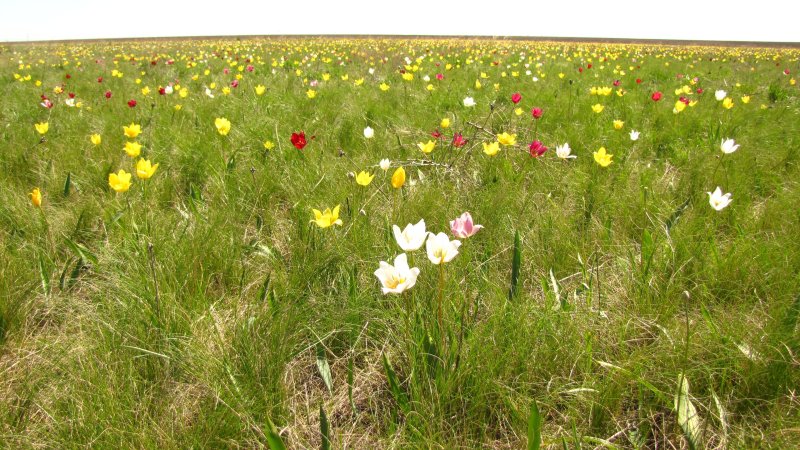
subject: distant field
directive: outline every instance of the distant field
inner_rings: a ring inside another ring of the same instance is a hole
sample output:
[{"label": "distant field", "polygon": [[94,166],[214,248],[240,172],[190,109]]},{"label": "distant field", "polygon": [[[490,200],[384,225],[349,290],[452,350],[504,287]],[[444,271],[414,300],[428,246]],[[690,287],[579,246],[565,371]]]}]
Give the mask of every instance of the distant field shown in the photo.
[{"label": "distant field", "polygon": [[231,38],[0,45],[0,448],[430,448],[453,449],[494,448],[797,448],[800,441],[800,106],[799,49],[476,39]]}]

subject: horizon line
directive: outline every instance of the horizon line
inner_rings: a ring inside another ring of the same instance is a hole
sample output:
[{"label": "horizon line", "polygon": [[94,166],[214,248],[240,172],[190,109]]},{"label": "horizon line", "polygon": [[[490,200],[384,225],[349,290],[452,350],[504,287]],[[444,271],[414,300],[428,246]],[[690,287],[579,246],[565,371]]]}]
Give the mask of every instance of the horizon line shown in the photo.
[{"label": "horizon line", "polygon": [[121,42],[131,42],[169,40],[211,40],[234,39],[238,40],[279,39],[323,39],[327,38],[340,39],[395,39],[422,40],[427,39],[436,40],[459,39],[486,40],[536,41],[543,42],[634,44],[676,45],[689,46],[768,48],[800,48],[800,42],[760,41],[739,41],[696,39],[623,38],[534,36],[440,35],[353,34],[267,34],[263,35],[205,35],[134,37],[58,39],[16,41],[0,41],[4,45],[52,44],[89,43],[106,41]]}]

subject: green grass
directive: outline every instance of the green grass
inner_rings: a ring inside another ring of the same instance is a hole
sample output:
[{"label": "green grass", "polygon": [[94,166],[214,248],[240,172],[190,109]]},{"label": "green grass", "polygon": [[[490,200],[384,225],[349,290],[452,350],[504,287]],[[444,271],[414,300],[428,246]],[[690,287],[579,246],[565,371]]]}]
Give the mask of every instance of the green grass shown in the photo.
[{"label": "green grass", "polygon": [[[799,92],[791,80],[800,70],[798,50],[484,41],[314,40],[175,41],[0,46],[0,448],[323,448],[323,429],[333,448],[525,448],[575,448],[792,448],[799,439],[800,265]],[[449,232],[449,222],[467,210],[484,229],[461,242],[460,253],[439,272],[422,249],[409,255],[420,276],[404,295],[383,295],[374,270],[400,253],[390,227],[425,220],[429,232]],[[124,152],[123,124],[142,124],[143,157],[160,164],[154,176],[118,194],[109,187],[107,174],[136,165]],[[310,223],[313,210],[341,206],[342,225],[321,229]],[[502,132],[517,133],[517,144],[489,158],[481,148]],[[733,194],[733,203],[719,212],[710,207],[707,193],[718,186]],[[686,84],[697,104],[675,115],[675,91]],[[445,135],[429,156],[417,149],[437,128]],[[614,157],[611,166],[602,169],[591,155],[603,145]],[[390,185],[391,173],[402,164],[409,178],[399,191]],[[302,152],[291,146],[289,135],[303,129],[310,141]],[[527,145],[536,138],[550,148],[541,158],[529,157]],[[377,175],[368,187],[360,187],[349,174],[365,170]],[[558,160],[554,147],[568,141],[578,159]],[[188,89],[188,96],[157,94],[170,81]],[[218,116],[231,120],[232,132],[222,137],[213,124]],[[725,89],[735,106],[728,110],[713,97],[716,89]],[[741,148],[722,157],[721,139],[734,138]],[[33,206],[27,194],[36,187],[44,193],[41,209]],[[454,132],[463,133],[469,144],[459,149],[449,145]],[[405,56],[411,60],[412,82],[400,78]],[[611,96],[590,95],[591,87],[614,87]],[[41,139],[33,124],[47,121],[50,129]],[[81,108],[64,105],[68,92],[74,92]],[[305,95],[311,80],[319,80],[314,100]],[[56,104],[51,110],[39,105],[42,93]],[[387,174],[377,166],[383,157],[393,161]],[[533,106],[545,109],[539,122],[530,117]],[[518,116],[510,95],[522,93]],[[362,137],[366,125],[376,130],[373,140]],[[103,135],[99,147],[89,143],[93,132]],[[221,92],[240,73],[239,87]],[[465,96],[473,96],[478,106],[463,107]],[[439,301],[443,307],[442,328],[436,322]],[[213,99],[203,93],[214,82]]]}]

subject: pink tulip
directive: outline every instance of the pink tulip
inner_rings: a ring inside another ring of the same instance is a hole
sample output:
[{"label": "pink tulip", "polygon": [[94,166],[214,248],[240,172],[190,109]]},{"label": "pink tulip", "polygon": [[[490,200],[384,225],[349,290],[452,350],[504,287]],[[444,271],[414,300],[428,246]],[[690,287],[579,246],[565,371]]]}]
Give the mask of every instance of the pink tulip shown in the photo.
[{"label": "pink tulip", "polygon": [[461,216],[450,222],[451,231],[454,236],[462,239],[470,237],[477,233],[484,226],[475,224],[469,212],[464,212]]}]

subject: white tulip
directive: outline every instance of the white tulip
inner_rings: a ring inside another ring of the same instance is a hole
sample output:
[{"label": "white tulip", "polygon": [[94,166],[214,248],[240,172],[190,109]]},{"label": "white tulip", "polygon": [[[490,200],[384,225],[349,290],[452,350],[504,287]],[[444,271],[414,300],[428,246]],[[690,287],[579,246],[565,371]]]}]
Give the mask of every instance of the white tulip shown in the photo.
[{"label": "white tulip", "polygon": [[462,243],[458,240],[450,240],[449,236],[442,232],[436,235],[431,233],[426,243],[427,256],[432,263],[438,265],[444,263],[449,262],[459,253],[458,249]]},{"label": "white tulip", "polygon": [[383,294],[390,294],[388,293],[400,294],[414,286],[420,271],[419,268],[409,268],[406,254],[402,253],[395,258],[393,266],[384,261],[379,262],[379,268],[374,273],[381,283]]},{"label": "white tulip", "polygon": [[731,197],[731,193],[727,193],[723,195],[720,187],[717,187],[714,192],[708,192],[709,198],[709,203],[715,210],[720,211],[729,205],[732,201]]},{"label": "white tulip", "polygon": [[635,130],[631,130],[630,134],[630,138],[632,141],[636,141],[639,139],[640,133],[640,132]]},{"label": "white tulip", "polygon": [[716,100],[721,101],[725,98],[727,97],[727,95],[726,91],[722,90],[718,90],[715,92],[715,96]]},{"label": "white tulip", "polygon": [[473,107],[477,104],[476,103],[472,97],[465,97],[463,101],[463,105],[466,107]]},{"label": "white tulip", "polygon": [[371,127],[367,126],[364,130],[363,133],[365,138],[370,139],[374,137],[374,131]]},{"label": "white tulip", "polygon": [[563,145],[559,146],[556,147],[556,154],[559,158],[563,159],[576,158],[577,156],[571,154],[571,149],[568,143],[564,143]]},{"label": "white tulip", "polygon": [[424,219],[422,219],[415,225],[409,224],[401,231],[397,225],[393,225],[393,232],[398,245],[405,251],[417,251],[423,244],[428,236]]},{"label": "white tulip", "polygon": [[735,144],[735,141],[732,139],[723,139],[720,147],[721,151],[725,154],[729,154],[734,152],[739,148],[739,144]]}]

